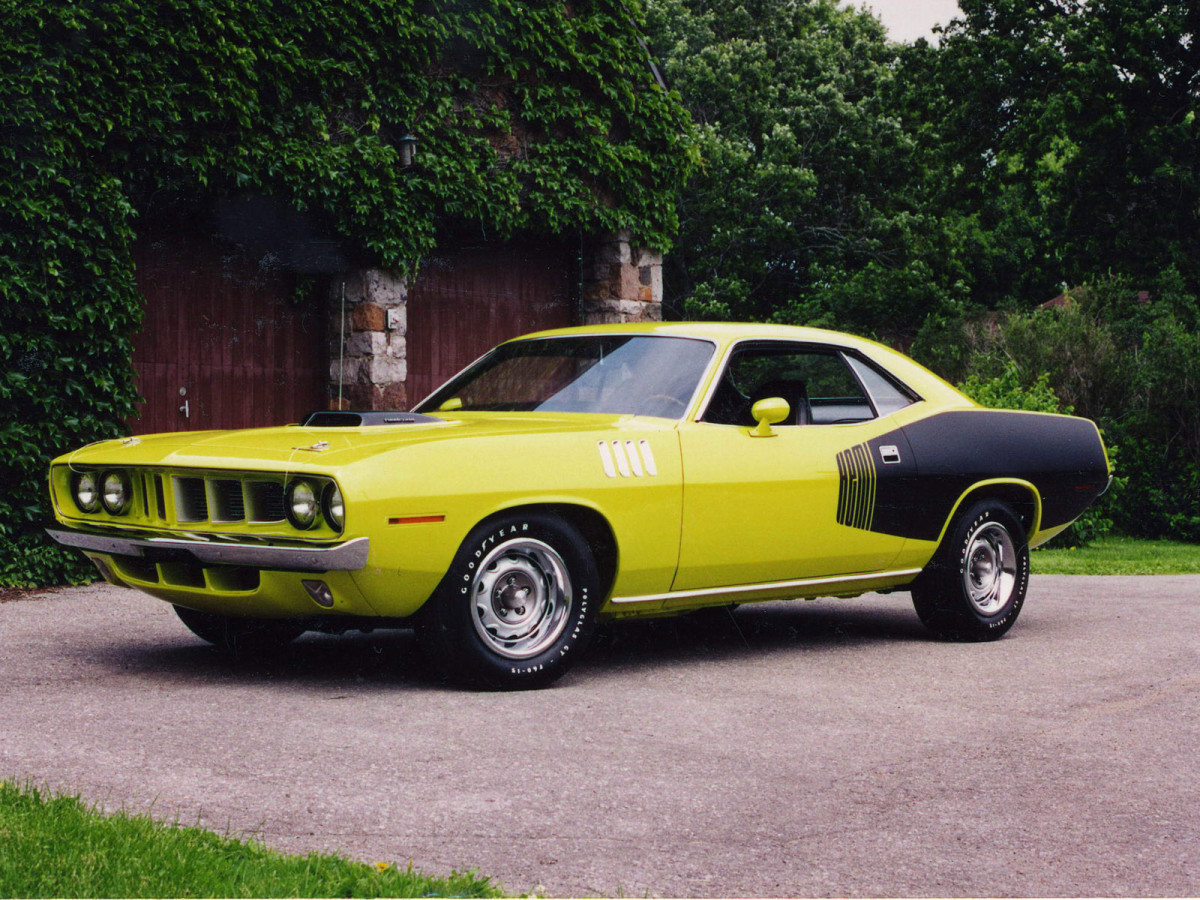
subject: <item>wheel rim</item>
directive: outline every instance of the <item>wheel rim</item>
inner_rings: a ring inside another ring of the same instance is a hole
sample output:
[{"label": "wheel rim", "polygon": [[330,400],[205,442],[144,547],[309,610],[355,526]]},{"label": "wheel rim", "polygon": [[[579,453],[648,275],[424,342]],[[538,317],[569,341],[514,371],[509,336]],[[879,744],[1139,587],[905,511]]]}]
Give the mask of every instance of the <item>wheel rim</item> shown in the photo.
[{"label": "wheel rim", "polygon": [[1008,531],[998,523],[988,522],[973,530],[967,542],[966,564],[963,573],[963,582],[967,597],[974,608],[983,616],[991,616],[1003,609],[1012,597],[1016,586],[1017,557],[1013,541]]},{"label": "wheel rim", "polygon": [[537,655],[553,645],[566,628],[572,601],[572,588],[566,564],[557,551],[543,542],[526,537],[506,542],[492,549],[481,561],[472,582],[473,623],[477,633],[487,648],[506,658],[526,659]]}]

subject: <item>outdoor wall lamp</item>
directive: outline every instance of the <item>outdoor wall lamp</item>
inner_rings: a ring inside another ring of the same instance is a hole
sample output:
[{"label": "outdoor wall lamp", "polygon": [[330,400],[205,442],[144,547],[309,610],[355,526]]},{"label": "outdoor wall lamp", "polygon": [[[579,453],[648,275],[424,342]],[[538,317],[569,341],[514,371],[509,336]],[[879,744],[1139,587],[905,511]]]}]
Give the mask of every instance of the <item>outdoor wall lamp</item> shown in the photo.
[{"label": "outdoor wall lamp", "polygon": [[400,166],[404,168],[410,167],[413,165],[418,139],[410,133],[407,133],[398,140],[400,159]]}]

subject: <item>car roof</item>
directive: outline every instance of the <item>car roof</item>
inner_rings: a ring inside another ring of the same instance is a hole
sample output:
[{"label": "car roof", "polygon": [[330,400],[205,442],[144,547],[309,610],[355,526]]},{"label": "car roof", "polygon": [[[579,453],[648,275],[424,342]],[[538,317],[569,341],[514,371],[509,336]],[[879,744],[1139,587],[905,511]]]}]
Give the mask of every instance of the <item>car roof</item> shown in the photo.
[{"label": "car roof", "polygon": [[865,339],[844,333],[820,328],[756,323],[708,322],[647,322],[639,323],[603,324],[578,326],[546,330],[524,335],[518,338],[602,334],[652,334],[704,338],[721,342],[751,338],[784,338],[792,340],[837,341],[865,341]]},{"label": "car roof", "polygon": [[849,349],[855,349],[882,364],[895,376],[927,399],[938,399],[942,404],[974,406],[972,402],[944,380],[907,356],[879,342],[838,331],[811,327],[755,323],[709,322],[646,322],[587,325],[541,331],[520,336],[513,341],[531,338],[616,334],[672,336],[710,340],[722,348],[743,340],[786,340],[830,344]]}]

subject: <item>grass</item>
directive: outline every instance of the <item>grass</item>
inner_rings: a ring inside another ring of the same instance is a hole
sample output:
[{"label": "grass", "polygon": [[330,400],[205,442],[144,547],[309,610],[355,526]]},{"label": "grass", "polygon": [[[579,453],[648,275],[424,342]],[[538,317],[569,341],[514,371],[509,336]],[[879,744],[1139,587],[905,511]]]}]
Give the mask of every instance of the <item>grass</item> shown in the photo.
[{"label": "grass", "polygon": [[1200,574],[1200,545],[1166,540],[1147,540],[1123,537],[1103,537],[1084,547],[1065,549],[1039,549],[1032,552],[1031,566],[1033,573],[1050,574],[1125,575]]},{"label": "grass", "polygon": [[407,867],[357,862],[324,853],[290,857],[251,841],[231,839],[200,828],[163,825],[144,816],[99,814],[76,798],[50,795],[31,787],[0,780],[0,897],[20,898],[39,897],[145,898],[150,897],[486,897],[501,896],[485,877],[454,873],[447,878],[429,877]]}]

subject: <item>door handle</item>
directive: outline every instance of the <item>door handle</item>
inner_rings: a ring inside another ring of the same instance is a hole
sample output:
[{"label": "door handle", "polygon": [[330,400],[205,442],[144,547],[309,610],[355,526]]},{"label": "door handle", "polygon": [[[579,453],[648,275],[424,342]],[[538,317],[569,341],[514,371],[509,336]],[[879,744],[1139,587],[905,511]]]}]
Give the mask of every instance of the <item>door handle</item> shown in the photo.
[{"label": "door handle", "polygon": [[190,419],[190,400],[185,400],[184,404],[178,408],[179,410],[185,417]]}]

